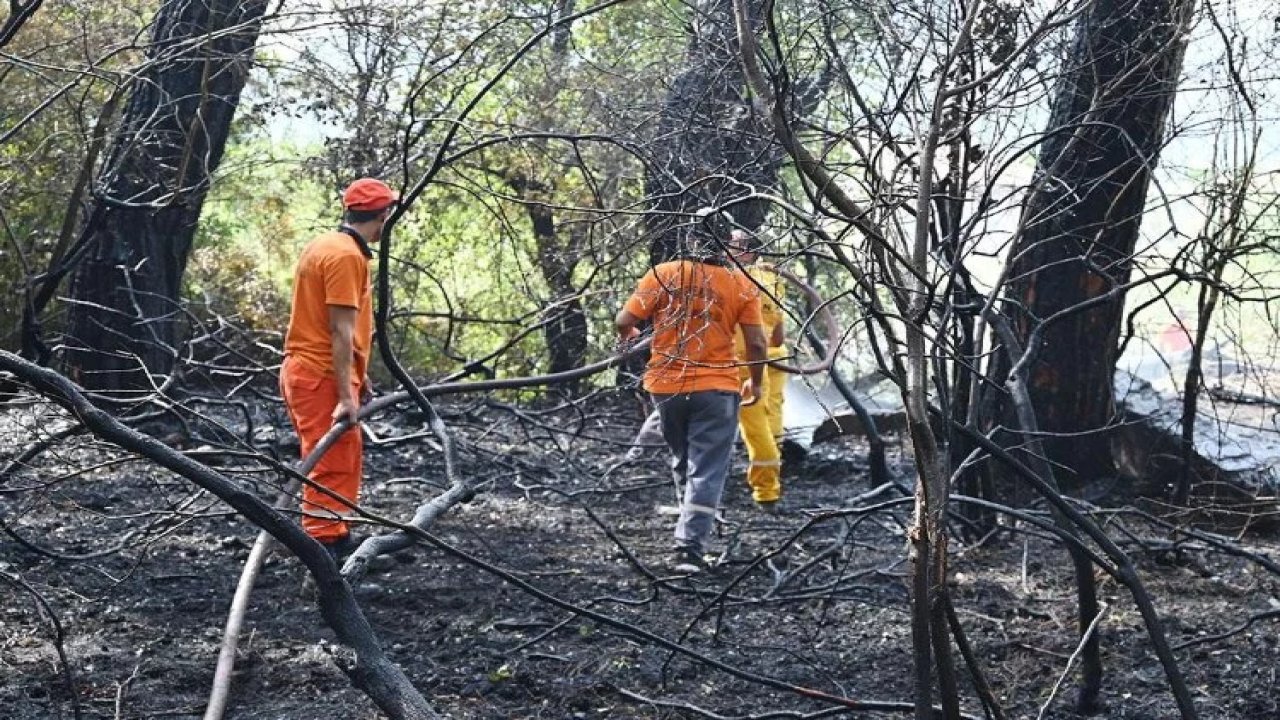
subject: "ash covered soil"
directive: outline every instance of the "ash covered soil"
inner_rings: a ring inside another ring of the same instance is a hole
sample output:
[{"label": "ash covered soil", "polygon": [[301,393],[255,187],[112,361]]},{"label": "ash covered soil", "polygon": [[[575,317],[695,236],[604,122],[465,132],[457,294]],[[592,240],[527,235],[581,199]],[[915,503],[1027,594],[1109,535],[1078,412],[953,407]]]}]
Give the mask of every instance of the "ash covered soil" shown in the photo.
[{"label": "ash covered soil", "polygon": [[[725,496],[717,572],[692,577],[669,570],[674,491],[660,450],[628,463],[622,456],[642,414],[629,399],[603,396],[573,407],[531,409],[485,401],[444,407],[458,444],[459,472],[483,480],[483,493],[443,517],[432,530],[450,549],[423,546],[397,555],[391,569],[361,581],[356,595],[389,654],[442,713],[455,718],[691,718],[910,717],[910,712],[834,711],[834,704],[806,697],[803,688],[857,701],[912,702],[912,671],[905,535],[911,503],[893,486],[871,496],[865,446],[850,437],[823,443],[785,469],[786,512],[762,515],[750,503],[740,452]],[[0,718],[74,718],[73,691],[84,718],[189,718],[203,715],[229,602],[256,531],[186,481],[83,436],[60,442],[3,481],[0,547]],[[1156,603],[1203,719],[1280,718],[1277,628],[1278,579],[1248,557],[1223,554],[1111,507],[1096,516],[1132,557]],[[973,544],[952,538],[950,590],[968,641],[1009,718],[1061,718],[1068,718],[1079,681],[1071,568],[1063,549],[1020,526]],[[380,714],[337,667],[342,654],[304,587],[301,564],[276,551],[258,579],[240,646],[228,718],[376,718]],[[1179,716],[1129,591],[1099,570],[1107,718],[1159,720]],[[424,437],[366,447],[365,503],[373,512],[404,520],[444,486],[443,459]],[[195,439],[183,448],[272,499],[276,476],[266,464]],[[24,405],[3,410],[2,463],[58,427],[46,408]],[[291,462],[296,452],[277,407],[249,407],[253,429],[229,413],[225,425]],[[379,440],[424,431],[409,415],[391,414],[372,423]],[[1238,541],[1247,551],[1274,559],[1280,550],[1274,532],[1251,528]],[[892,437],[890,466],[901,485],[913,481],[904,444]],[[982,716],[968,673],[959,665],[966,713]],[[567,604],[609,617],[617,626],[582,616]],[[535,597],[527,587],[553,597],[562,605]],[[71,683],[58,656],[59,634]]]}]

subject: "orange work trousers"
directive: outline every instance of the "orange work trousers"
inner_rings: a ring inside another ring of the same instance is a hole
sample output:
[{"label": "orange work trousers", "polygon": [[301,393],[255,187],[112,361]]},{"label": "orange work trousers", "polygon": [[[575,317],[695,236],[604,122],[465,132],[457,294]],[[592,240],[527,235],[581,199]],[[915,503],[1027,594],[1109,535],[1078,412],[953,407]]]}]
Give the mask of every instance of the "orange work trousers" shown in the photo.
[{"label": "orange work trousers", "polygon": [[[344,433],[330,448],[308,474],[313,483],[332,492],[336,498],[309,484],[304,485],[302,496],[302,525],[305,532],[321,543],[333,543],[349,533],[349,525],[343,518],[358,499],[362,475],[362,441],[359,428],[355,427]],[[334,423],[333,412],[338,403],[336,376],[318,373],[292,357],[286,356],[280,372],[280,389],[292,423],[299,438],[301,457],[306,458]]]},{"label": "orange work trousers", "polygon": [[[748,454],[749,462],[746,480],[751,489],[753,500],[762,503],[778,501],[782,492],[780,477],[781,462],[779,448],[772,431],[768,400],[771,387],[771,375],[765,372],[763,387],[759,389],[760,398],[755,404],[739,406],[739,426]],[[740,373],[743,380],[751,376],[745,366]]]}]

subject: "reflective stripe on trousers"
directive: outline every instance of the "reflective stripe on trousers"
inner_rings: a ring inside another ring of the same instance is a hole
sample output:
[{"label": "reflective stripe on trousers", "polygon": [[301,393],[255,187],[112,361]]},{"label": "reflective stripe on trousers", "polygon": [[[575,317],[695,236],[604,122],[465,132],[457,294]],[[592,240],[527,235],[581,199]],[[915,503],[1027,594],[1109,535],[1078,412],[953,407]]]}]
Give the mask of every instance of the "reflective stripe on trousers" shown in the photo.
[{"label": "reflective stripe on trousers", "polygon": [[[780,452],[772,430],[768,398],[771,390],[771,376],[766,372],[760,400],[755,404],[741,407],[739,414],[739,424],[750,462],[747,469],[746,480],[751,489],[753,499],[757,502],[773,502],[780,498],[782,490],[780,480]],[[745,368],[743,372],[749,377]]]},{"label": "reflective stripe on trousers", "polygon": [[673,454],[673,468],[677,483],[683,482],[684,490],[680,515],[675,530],[676,543],[697,552],[706,551],[723,491],[729,461],[732,450],[739,399],[739,393],[723,391],[704,391],[687,394],[652,396],[661,416],[663,434]]}]

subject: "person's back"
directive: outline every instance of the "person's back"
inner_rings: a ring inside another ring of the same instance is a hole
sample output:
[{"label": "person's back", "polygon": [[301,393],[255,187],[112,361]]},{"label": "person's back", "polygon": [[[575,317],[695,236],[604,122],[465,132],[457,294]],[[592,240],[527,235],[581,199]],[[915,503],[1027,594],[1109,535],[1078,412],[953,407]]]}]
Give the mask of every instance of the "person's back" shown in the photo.
[{"label": "person's back", "polygon": [[330,375],[333,343],[327,307],[333,305],[359,308],[353,335],[353,355],[352,378],[364,379],[367,369],[373,330],[371,285],[368,260],[352,237],[340,231],[330,231],[313,238],[305,247],[296,264],[290,319],[284,344],[285,354],[294,356],[317,373]]},{"label": "person's back", "polygon": [[[677,482],[685,481],[680,518],[676,527],[676,570],[690,570],[707,566],[703,558],[720,501],[736,428],[741,389],[747,403],[757,402],[767,343],[760,325],[760,303],[757,289],[744,274],[726,266],[722,256],[700,260],[679,260],[660,264],[644,276],[616,319],[620,339],[625,342],[638,337],[637,323],[651,319],[654,335],[644,383],[660,413],[663,435],[672,451]],[[734,331],[741,325],[745,334],[750,379],[743,383],[738,376],[739,361],[734,352]]]},{"label": "person's back", "polygon": [[[652,318],[653,339],[645,383],[645,389],[654,394],[673,394],[712,390],[737,392],[741,384],[734,339],[740,320],[758,300],[758,290],[744,275],[719,263],[677,260],[658,265],[642,279],[627,308],[638,316]],[[757,313],[749,317],[753,324],[759,324]]]}]

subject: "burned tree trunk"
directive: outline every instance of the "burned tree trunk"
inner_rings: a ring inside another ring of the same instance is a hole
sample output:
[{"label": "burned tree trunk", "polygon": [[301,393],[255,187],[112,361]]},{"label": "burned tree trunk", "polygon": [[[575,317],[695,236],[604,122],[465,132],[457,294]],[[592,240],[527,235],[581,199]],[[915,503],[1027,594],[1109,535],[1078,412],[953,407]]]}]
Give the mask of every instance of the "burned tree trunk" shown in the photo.
[{"label": "burned tree trunk", "polygon": [[64,361],[80,384],[100,392],[149,388],[152,376],[169,374],[175,361],[182,326],[178,303],[180,285],[210,179],[221,160],[239,97],[245,83],[266,4],[265,0],[167,0],[158,9],[144,69],[138,76],[109,153],[101,169],[82,236],[85,257],[73,275]]},{"label": "burned tree trunk", "polygon": [[[552,210],[544,205],[530,205],[528,210],[534,230],[538,265],[558,305],[551,309],[543,332],[550,357],[549,373],[553,374],[580,368],[586,354],[588,325],[584,309],[579,298],[579,292],[573,283],[573,273],[580,255],[579,243],[572,230],[564,231],[557,227]],[[578,386],[575,381],[568,386],[570,393]],[[560,239],[561,232],[568,233],[568,238]]]},{"label": "burned tree trunk", "polygon": [[[1026,200],[1011,267],[1007,299],[1013,321],[1002,340],[1009,356],[998,374],[1017,390],[1005,413],[1011,426],[1027,433],[1010,441],[1031,444],[1030,456],[1052,475],[1060,467],[1064,486],[1092,482],[1115,475],[1111,428],[1116,419],[1113,384],[1124,299],[1150,178],[1161,148],[1165,121],[1174,96],[1183,53],[1183,32],[1193,6],[1189,0],[1098,0],[1079,21],[1057,92],[1033,185]],[[1078,592],[1077,623],[1082,640],[1083,680],[1076,703],[1077,713],[1094,714],[1100,711],[1103,674],[1098,633],[1093,632],[1099,609],[1092,563],[1077,547],[1070,548]]]},{"label": "burned tree trunk", "polygon": [[[694,4],[694,15],[684,70],[674,79],[662,105],[653,143],[653,161],[647,169],[646,192],[653,200],[653,210],[646,219],[650,240],[650,260],[655,264],[682,252],[689,221],[681,216],[702,207],[727,207],[737,225],[753,231],[763,224],[768,208],[765,199],[746,199],[756,190],[775,190],[787,154],[772,133],[767,117],[760,116],[753,106],[741,64],[740,48],[735,26],[732,0],[708,0]],[[805,81],[796,93],[784,81],[782,89],[793,112],[801,115],[812,111],[830,79],[825,75]],[[755,28],[763,24],[763,3],[756,0],[749,3]]]},{"label": "burned tree trunk", "polygon": [[[1070,471],[1064,481],[1087,482],[1115,474],[1109,429],[1117,419],[1112,387],[1125,292],[1119,287],[1128,281],[1151,174],[1157,162],[1183,56],[1183,36],[1193,10],[1192,0],[1098,0],[1080,20],[1056,93],[1034,183],[1025,203],[1007,294],[1019,341],[1039,344],[1028,387],[1050,461]],[[1087,310],[1068,311],[1089,302]]]},{"label": "burned tree trunk", "polygon": [[[564,227],[557,222],[554,209],[539,199],[549,197],[555,190],[554,185],[530,178],[522,171],[507,171],[500,174],[524,204],[532,230],[534,242],[534,258],[549,291],[551,299],[543,321],[542,330],[549,359],[549,373],[554,374],[576,369],[582,366],[588,347],[588,322],[580,298],[580,292],[573,282],[574,272],[581,258],[583,237],[577,229]],[[566,382],[565,389],[571,394],[576,391],[578,382]]]},{"label": "burned tree trunk", "polygon": [[[572,277],[582,254],[582,237],[572,229],[568,230],[557,224],[553,209],[546,204],[528,204],[528,212],[534,232],[538,265],[556,303],[544,328],[544,336],[550,359],[549,372],[553,374],[576,369],[582,365],[587,349],[588,321]],[[553,59],[552,70],[541,89],[539,106],[549,111],[563,86],[561,73],[568,62],[569,26],[565,25],[556,29],[552,36],[551,52]],[[576,7],[576,0],[560,0],[555,8],[557,18],[563,19],[572,15]],[[544,117],[540,125],[549,129],[555,125],[551,117]],[[574,380],[565,386],[569,393],[576,393],[578,382]]]},{"label": "burned tree trunk", "polygon": [[[543,334],[549,358],[549,373],[554,374],[573,370],[582,366],[588,347],[588,322],[573,275],[582,257],[584,237],[581,231],[572,227],[566,228],[562,217],[558,223],[552,203],[568,167],[554,159],[547,139],[534,139],[529,146],[551,165],[550,170],[539,173],[536,165],[525,170],[507,171],[501,174],[524,204],[532,229],[536,262],[549,291],[549,305],[543,325]],[[570,26],[565,23],[552,31],[546,77],[535,87],[531,111],[535,118],[533,125],[543,132],[551,133],[557,127],[556,100],[565,87],[564,73],[569,64]],[[555,17],[560,20],[572,17],[576,8],[576,0],[557,0],[554,10]],[[562,388],[571,395],[577,392],[578,381],[569,381]]]}]

